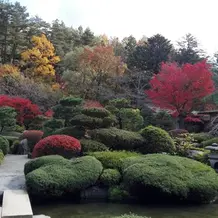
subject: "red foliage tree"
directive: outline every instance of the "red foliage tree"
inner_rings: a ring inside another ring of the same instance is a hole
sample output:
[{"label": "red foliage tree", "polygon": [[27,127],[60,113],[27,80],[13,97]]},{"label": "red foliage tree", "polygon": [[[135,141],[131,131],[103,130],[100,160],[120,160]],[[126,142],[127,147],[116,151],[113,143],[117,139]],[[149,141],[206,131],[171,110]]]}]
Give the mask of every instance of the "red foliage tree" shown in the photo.
[{"label": "red foliage tree", "polygon": [[198,107],[201,103],[202,98],[210,94],[214,91],[214,85],[212,79],[212,73],[210,69],[210,65],[207,64],[206,61],[202,61],[195,64],[184,64],[181,68],[175,63],[168,64],[164,63],[162,64],[160,72],[151,79],[150,83],[151,89],[145,92],[155,105],[166,109],[170,109],[178,114],[180,122],[179,123],[181,128],[183,128],[184,118],[185,116]]},{"label": "red foliage tree", "polygon": [[12,107],[16,110],[17,114],[17,121],[20,125],[24,125],[23,124],[27,127],[29,123],[30,123],[32,119],[41,114],[41,112],[38,106],[34,104],[28,99],[26,99],[18,97],[13,97],[5,95],[0,95],[0,107],[3,106],[7,106]]},{"label": "red foliage tree", "polygon": [[77,139],[73,137],[65,135],[51,135],[53,136],[49,136],[39,141],[35,146],[33,151],[32,156],[34,158],[42,156],[51,155],[56,155],[54,154],[60,155],[66,158],[71,158],[78,155],[80,153],[81,149],[80,141]]}]

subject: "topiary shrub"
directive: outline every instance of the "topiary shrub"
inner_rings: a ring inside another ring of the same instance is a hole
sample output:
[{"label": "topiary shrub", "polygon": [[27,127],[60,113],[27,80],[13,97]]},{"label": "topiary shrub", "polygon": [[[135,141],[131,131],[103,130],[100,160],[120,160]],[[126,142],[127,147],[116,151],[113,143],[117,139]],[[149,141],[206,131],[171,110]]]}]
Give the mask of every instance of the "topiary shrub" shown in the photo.
[{"label": "topiary shrub", "polygon": [[54,118],[49,120],[45,122],[44,122],[43,126],[43,130],[45,134],[45,136],[47,136],[53,134],[54,131],[55,133],[55,131],[64,127],[64,120],[60,119],[56,119]]},{"label": "topiary shrub", "polygon": [[119,183],[121,179],[121,175],[119,171],[115,169],[105,169],[101,175],[99,181],[100,185],[108,187],[119,184]]},{"label": "topiary shrub", "polygon": [[59,102],[62,106],[80,106],[82,104],[83,100],[83,99],[70,96],[62,98]]},{"label": "topiary shrub", "polygon": [[208,203],[214,200],[218,193],[218,176],[212,168],[197,161],[182,157],[162,154],[150,154],[140,158],[133,157],[123,160],[122,170],[123,174],[123,182],[128,191],[139,200],[144,202],[165,202],[170,201],[177,202],[183,201],[195,203]]},{"label": "topiary shrub", "polygon": [[141,134],[144,138],[145,140],[145,144],[138,150],[141,152],[145,154],[148,153],[162,153],[160,152],[172,153],[176,151],[175,146],[173,141],[169,134],[164,130],[160,128],[152,126],[149,126],[141,130]]},{"label": "topiary shrub", "polygon": [[109,150],[107,146],[100,142],[93,140],[85,139],[81,139],[80,141],[82,149],[82,152],[86,153],[89,152],[103,151],[107,151]]},{"label": "topiary shrub", "polygon": [[101,163],[93,157],[85,156],[86,157],[77,158],[73,160],[68,160],[63,163],[58,162],[57,164],[53,164],[45,165],[31,172],[26,175],[26,183],[27,189],[30,195],[39,197],[40,199],[44,197],[52,198],[69,196],[75,199],[78,195],[78,193],[87,188],[94,185],[97,181],[102,172],[103,168]]},{"label": "topiary shrub", "polygon": [[[8,140],[9,144],[9,148],[10,147],[13,145],[14,141],[20,140],[19,139],[19,137],[15,136],[9,136],[6,135],[2,136],[3,137]],[[0,137],[1,137],[1,136],[0,136]]]},{"label": "topiary shrub", "polygon": [[43,128],[44,123],[50,119],[50,118],[45,116],[39,115],[35,117],[29,125],[29,128],[27,129],[32,130],[42,130]]},{"label": "topiary shrub", "polygon": [[128,157],[136,156],[140,156],[140,154],[134,152],[122,151],[108,151],[104,152],[94,152],[89,154],[92,156],[93,156],[101,162],[104,168],[118,169],[119,170],[121,166],[122,162],[122,160]]},{"label": "topiary shrub", "polygon": [[32,155],[33,158],[49,155],[56,155],[54,154],[60,155],[67,158],[71,158],[75,156],[78,156],[81,150],[81,146],[79,140],[73,137],[65,135],[51,135],[53,136],[49,136],[41,140],[35,145]]},{"label": "topiary shrub", "polygon": [[4,137],[0,136],[0,149],[3,153],[4,155],[8,154],[9,150],[9,141]]},{"label": "topiary shrub", "polygon": [[201,142],[200,146],[201,144],[201,147],[211,146],[213,143],[217,143],[218,145],[218,137],[216,137],[211,139]]},{"label": "topiary shrub", "polygon": [[101,128],[103,129],[97,129],[90,132],[90,134],[93,139],[101,142],[108,146],[109,148],[119,150],[124,150],[122,149],[129,150],[133,150],[138,149],[138,148],[143,146],[144,142],[144,141],[143,137],[139,134],[135,132],[132,132],[115,128],[111,128],[107,129],[105,128]]},{"label": "topiary shrub", "polygon": [[57,155],[52,155],[48,156],[45,156],[37,158],[34,159],[27,162],[24,166],[24,174],[26,175],[31,172],[43,166],[45,166],[53,164],[63,164],[67,162],[68,164],[68,160],[61,156]]},{"label": "topiary shrub", "polygon": [[169,133],[170,136],[173,137],[178,137],[183,135],[184,134],[188,134],[188,131],[184,129],[173,129],[175,130],[170,130]]},{"label": "topiary shrub", "polygon": [[73,126],[75,127],[65,127],[57,130],[52,134],[57,135],[66,135],[74,137],[78,139],[80,139],[85,136],[85,129],[82,127],[77,127]]},{"label": "topiary shrub", "polygon": [[110,111],[106,110],[108,109],[102,108],[86,108],[82,110],[82,114],[92,117],[100,118],[104,118],[107,117],[111,115]]},{"label": "topiary shrub", "polygon": [[210,140],[211,139],[215,137],[211,135],[208,133],[203,132],[201,133],[196,133],[192,134],[193,139],[197,142],[200,143],[204,141]]},{"label": "topiary shrub", "polygon": [[109,201],[114,202],[119,202],[119,203],[123,202],[128,201],[130,197],[128,191],[124,189],[125,188],[121,185],[117,186],[113,186],[108,189],[108,197]]},{"label": "topiary shrub", "polygon": [[26,130],[26,132],[25,130],[21,136],[20,135],[20,140],[27,139],[28,143],[29,151],[32,152],[34,148],[34,147],[42,138],[44,134],[44,132],[39,130]]}]

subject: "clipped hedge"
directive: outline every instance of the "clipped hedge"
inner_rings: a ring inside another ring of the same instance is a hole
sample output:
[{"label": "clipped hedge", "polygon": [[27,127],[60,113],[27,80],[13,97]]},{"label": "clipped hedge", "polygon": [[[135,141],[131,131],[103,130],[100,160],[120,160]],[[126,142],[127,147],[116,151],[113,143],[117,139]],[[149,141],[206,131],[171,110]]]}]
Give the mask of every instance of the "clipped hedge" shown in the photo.
[{"label": "clipped hedge", "polygon": [[105,129],[107,128],[103,128],[101,129],[97,129],[90,132],[90,134],[93,139],[103,143],[109,147],[109,148],[119,150],[135,150],[143,146],[144,142],[144,138],[139,134],[135,132],[128,131],[115,128],[111,128]]},{"label": "clipped hedge", "polygon": [[119,184],[119,183],[121,179],[121,175],[119,171],[115,169],[105,169],[100,177],[99,181],[101,186],[102,185],[108,187]]},{"label": "clipped hedge", "polygon": [[88,154],[92,156],[93,156],[101,162],[104,168],[117,169],[119,170],[120,169],[122,164],[122,160],[128,157],[136,156],[140,156],[140,154],[134,152],[122,151],[108,151],[104,152],[95,152]]},{"label": "clipped hedge", "polygon": [[47,165],[42,166],[39,168],[31,172],[26,175],[26,184],[28,192],[32,196],[37,196],[41,198],[45,197],[50,198],[62,197],[69,196],[73,197],[78,196],[77,193],[95,184],[102,172],[103,168],[101,163],[93,157],[85,156],[86,157],[77,158],[73,160],[67,160],[67,162]]},{"label": "clipped hedge", "polygon": [[200,143],[204,141],[206,141],[213,138],[213,136],[208,133],[207,133],[201,132],[203,133],[196,133],[192,134],[193,139],[197,142]]},{"label": "clipped hedge", "polygon": [[81,127],[66,127],[59,129],[54,132],[53,134],[56,135],[66,135],[74,137],[78,139],[82,139],[80,138],[84,137],[85,133],[85,129]]},{"label": "clipped hedge", "polygon": [[122,172],[123,170],[123,182],[130,194],[138,198],[138,200],[148,202],[171,201],[175,202],[183,201],[195,203],[208,203],[214,200],[218,193],[218,176],[212,168],[197,161],[182,157],[162,154],[149,154],[138,158],[134,157],[128,158],[123,161]]},{"label": "clipped hedge", "polygon": [[92,117],[100,118],[104,118],[107,117],[111,115],[110,111],[106,110],[108,109],[102,108],[86,108],[82,110],[82,114]]},{"label": "clipped hedge", "polygon": [[73,137],[65,135],[51,135],[53,136],[49,136],[39,141],[35,146],[33,151],[32,156],[34,158],[42,156],[51,155],[56,155],[54,154],[60,155],[67,158],[71,158],[79,155],[81,150],[81,146],[79,140]]},{"label": "clipped hedge", "polygon": [[3,153],[4,155],[8,154],[9,150],[9,141],[4,137],[0,136],[0,149]]},{"label": "clipped hedge", "polygon": [[47,165],[56,164],[61,164],[68,163],[68,160],[61,156],[57,155],[51,155],[49,156],[45,156],[33,159],[27,162],[24,166],[24,174],[26,175],[31,172],[41,167],[46,165],[47,167]]},{"label": "clipped hedge", "polygon": [[108,151],[108,147],[102,143],[94,140],[85,139],[81,139],[80,141],[82,149],[82,152],[86,153],[89,152],[104,151]]},{"label": "clipped hedge", "polygon": [[163,153],[161,152],[172,153],[176,150],[173,139],[170,136],[166,131],[158,127],[150,126],[147,127],[141,130],[141,134],[144,138],[145,139],[145,143],[139,150],[140,152],[145,154],[148,153]]},{"label": "clipped hedge", "polygon": [[204,141],[201,142],[201,147],[211,146],[213,143],[217,143],[218,145],[218,137],[217,137]]}]

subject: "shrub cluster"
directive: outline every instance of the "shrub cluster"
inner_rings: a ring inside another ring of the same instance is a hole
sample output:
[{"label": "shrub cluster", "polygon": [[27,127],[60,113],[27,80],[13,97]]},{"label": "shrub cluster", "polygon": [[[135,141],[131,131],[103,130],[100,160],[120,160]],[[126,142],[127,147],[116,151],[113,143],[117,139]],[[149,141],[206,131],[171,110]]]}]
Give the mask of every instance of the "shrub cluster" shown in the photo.
[{"label": "shrub cluster", "polygon": [[100,177],[100,181],[99,179],[100,184],[107,187],[111,187],[111,186],[119,184],[119,183],[121,179],[121,175],[119,171],[115,169],[105,169]]},{"label": "shrub cluster", "polygon": [[0,136],[0,150],[2,151],[3,155],[4,155],[8,154],[9,150],[9,141],[4,137]]},{"label": "shrub cluster", "polygon": [[81,139],[80,141],[82,149],[82,152],[86,153],[89,152],[106,151],[108,151],[108,147],[102,143],[94,140],[85,139]]},{"label": "shrub cluster", "polygon": [[52,134],[57,135],[66,135],[74,137],[78,139],[82,139],[80,138],[84,137],[85,133],[85,129],[83,127],[79,127],[73,126],[74,127],[69,126],[71,127],[65,127],[57,130]]},{"label": "shrub cluster", "polygon": [[79,140],[70,136],[64,135],[51,135],[53,136],[49,136],[41,140],[35,145],[32,156],[33,158],[48,155],[52,155],[57,154],[67,158],[71,158],[75,156],[78,156],[81,150],[81,146]]}]

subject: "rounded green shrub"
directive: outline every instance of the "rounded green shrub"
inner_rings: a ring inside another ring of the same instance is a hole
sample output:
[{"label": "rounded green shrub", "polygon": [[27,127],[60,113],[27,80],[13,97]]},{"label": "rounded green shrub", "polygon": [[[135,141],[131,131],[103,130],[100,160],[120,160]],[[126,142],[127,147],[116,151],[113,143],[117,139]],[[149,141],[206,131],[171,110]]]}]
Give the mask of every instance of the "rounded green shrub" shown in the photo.
[{"label": "rounded green shrub", "polygon": [[1,149],[4,155],[8,154],[9,150],[9,141],[4,137],[0,136],[0,151]]},{"label": "rounded green shrub", "polygon": [[218,137],[214,137],[216,138],[209,139],[205,141],[202,141],[201,143],[201,147],[211,146],[213,143],[217,143],[218,145]]},{"label": "rounded green shrub", "polygon": [[119,184],[119,183],[121,179],[121,175],[119,171],[115,169],[105,169],[100,177],[100,180],[99,181],[101,185],[108,187]]},{"label": "rounded green shrub", "polygon": [[118,185],[120,186],[113,186],[108,189],[108,197],[109,201],[114,202],[118,202],[120,203],[125,201],[129,199],[129,195],[128,191],[124,189],[122,185]]},{"label": "rounded green shrub", "polygon": [[103,128],[101,129],[97,129],[90,132],[90,134],[93,139],[103,143],[109,147],[109,148],[119,150],[135,150],[143,146],[144,144],[144,138],[139,134],[135,132],[128,131],[115,128],[111,128],[105,129],[107,128]]},{"label": "rounded green shrub", "polygon": [[77,106],[82,104],[83,100],[83,99],[70,96],[69,97],[65,97],[60,100],[59,103],[63,106]]},{"label": "rounded green shrub", "polygon": [[26,175],[31,172],[41,167],[46,165],[57,164],[61,164],[68,163],[68,160],[61,156],[57,155],[48,155],[50,156],[45,156],[33,159],[27,162],[24,166],[24,174]]},{"label": "rounded green shrub", "polygon": [[218,176],[212,168],[197,161],[182,157],[162,154],[150,154],[137,158],[132,157],[124,160],[122,168],[123,174],[123,183],[132,196],[137,197],[138,200],[145,202],[174,201],[183,201],[195,203],[208,203],[214,200],[218,193]]},{"label": "rounded green shrub", "polygon": [[138,150],[141,152],[145,154],[148,153],[163,153],[161,152],[171,153],[175,152],[176,149],[175,148],[174,142],[168,133],[164,130],[160,128],[152,126],[149,126],[141,130],[141,134],[144,138],[145,140],[145,144]]},{"label": "rounded green shrub", "polygon": [[213,138],[213,136],[208,133],[204,132],[200,133],[196,133],[192,134],[193,138],[196,142],[201,143],[201,142],[209,140]]},{"label": "rounded green shrub", "polygon": [[89,152],[104,151],[108,151],[108,150],[107,146],[100,142],[93,140],[85,139],[81,139],[80,141],[82,149],[82,152],[86,153]]},{"label": "rounded green shrub", "polygon": [[140,156],[140,154],[134,152],[122,151],[106,151],[104,152],[94,152],[89,154],[92,156],[93,156],[101,162],[104,168],[118,169],[119,170],[122,164],[122,160],[128,157],[136,156]]},{"label": "rounded green shrub", "polygon": [[100,118],[104,118],[110,116],[111,114],[107,109],[103,108],[86,108],[82,110],[82,114],[92,117]]},{"label": "rounded green shrub", "polygon": [[96,158],[88,156],[78,158],[71,160],[67,160],[67,162],[47,165],[41,167],[31,172],[26,175],[26,183],[27,189],[30,195],[41,197],[58,197],[73,196],[85,189],[95,184],[101,174],[103,169],[102,165]]},{"label": "rounded green shrub", "polygon": [[82,127],[77,127],[73,126],[75,127],[65,127],[57,130],[52,134],[57,135],[66,135],[74,137],[78,139],[82,139],[80,138],[84,137],[85,133],[85,129]]}]

